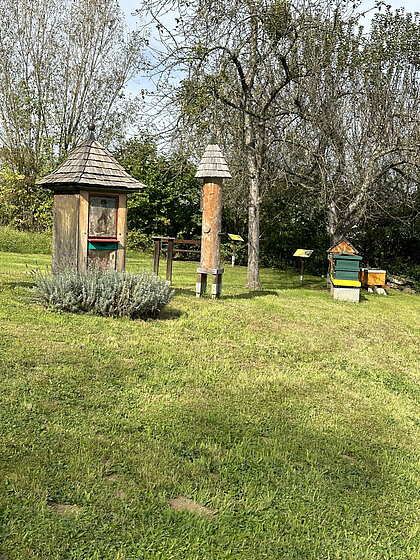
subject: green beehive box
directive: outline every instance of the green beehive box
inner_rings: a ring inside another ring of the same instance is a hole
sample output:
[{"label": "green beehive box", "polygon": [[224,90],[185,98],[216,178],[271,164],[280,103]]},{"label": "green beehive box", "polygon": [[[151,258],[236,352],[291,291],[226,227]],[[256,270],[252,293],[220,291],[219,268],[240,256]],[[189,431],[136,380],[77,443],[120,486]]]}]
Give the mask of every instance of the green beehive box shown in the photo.
[{"label": "green beehive box", "polygon": [[346,255],[338,254],[333,256],[333,265],[335,269],[339,270],[356,271],[358,272],[360,267],[360,262],[363,258],[361,256],[351,255]]},{"label": "green beehive box", "polygon": [[333,265],[332,274],[335,279],[341,280],[358,281],[358,277],[360,265],[360,261],[362,260],[362,257],[354,255],[335,254],[333,257]]},{"label": "green beehive box", "polygon": [[358,281],[358,272],[356,271],[345,271],[337,270],[339,271],[334,271],[333,276],[337,279]]}]

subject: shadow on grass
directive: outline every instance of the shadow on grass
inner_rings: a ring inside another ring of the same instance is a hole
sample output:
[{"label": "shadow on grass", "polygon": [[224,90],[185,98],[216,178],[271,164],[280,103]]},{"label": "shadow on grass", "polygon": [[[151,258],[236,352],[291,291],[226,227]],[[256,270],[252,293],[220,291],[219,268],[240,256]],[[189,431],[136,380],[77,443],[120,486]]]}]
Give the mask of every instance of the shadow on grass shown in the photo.
[{"label": "shadow on grass", "polygon": [[[196,295],[195,290],[188,289],[184,288],[173,288],[175,291],[175,296],[182,295],[193,296],[195,297]],[[172,289],[172,286],[171,287]]]},{"label": "shadow on grass", "polygon": [[243,293],[235,295],[229,295],[223,296],[223,293],[222,295],[222,299],[227,299],[225,300],[233,299],[231,300],[246,299],[252,299],[258,297],[262,297],[271,295],[274,296],[278,297],[278,295],[277,291],[269,290],[250,290],[250,291]]},{"label": "shadow on grass", "polygon": [[[251,299],[258,297],[262,297],[271,295],[274,296],[279,296],[278,291],[285,290],[299,290],[306,291],[304,290],[327,292],[326,287],[322,284],[313,284],[295,285],[286,283],[270,283],[270,286],[264,289],[258,290],[248,290],[244,288],[242,293],[234,294],[227,294],[222,290],[221,300],[226,300]],[[175,296],[183,295],[192,297],[196,297],[196,293],[193,289],[179,288],[175,288]],[[208,287],[207,291],[203,297],[209,299],[211,298],[210,287]]]},{"label": "shadow on grass", "polygon": [[[261,297],[271,295],[279,296],[277,292],[272,290],[251,290],[246,292],[238,294],[225,295],[222,290],[221,300],[251,299],[257,297]],[[185,295],[190,296],[196,298],[196,292],[192,290],[183,288],[175,288],[176,295]],[[211,299],[211,294],[209,286],[207,291],[203,297],[205,299]]]},{"label": "shadow on grass", "polygon": [[25,287],[23,288],[29,288],[33,287],[34,283],[31,281],[18,281],[14,282],[5,282],[3,285],[12,289]]},{"label": "shadow on grass", "polygon": [[164,308],[157,316],[150,319],[148,320],[159,321],[163,321],[176,320],[180,318],[180,317],[185,314],[181,311],[176,309],[170,308]]}]

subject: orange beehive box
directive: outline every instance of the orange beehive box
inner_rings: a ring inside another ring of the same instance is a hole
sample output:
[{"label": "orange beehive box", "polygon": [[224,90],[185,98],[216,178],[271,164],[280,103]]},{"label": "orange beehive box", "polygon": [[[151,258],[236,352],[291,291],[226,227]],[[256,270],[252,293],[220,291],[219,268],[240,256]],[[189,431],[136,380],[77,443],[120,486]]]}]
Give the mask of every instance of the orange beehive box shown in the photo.
[{"label": "orange beehive box", "polygon": [[385,286],[386,280],[386,270],[372,269],[362,268],[359,273],[359,279],[364,287],[379,286]]}]

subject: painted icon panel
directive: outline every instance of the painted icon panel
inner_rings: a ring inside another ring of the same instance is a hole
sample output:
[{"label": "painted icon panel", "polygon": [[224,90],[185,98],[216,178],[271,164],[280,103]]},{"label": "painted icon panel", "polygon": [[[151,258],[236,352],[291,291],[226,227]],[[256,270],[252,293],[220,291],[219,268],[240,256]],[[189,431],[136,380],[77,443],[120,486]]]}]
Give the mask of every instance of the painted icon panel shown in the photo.
[{"label": "painted icon panel", "polygon": [[105,196],[91,196],[89,202],[90,202],[89,221],[89,237],[106,238],[116,238],[117,234],[117,197]]}]

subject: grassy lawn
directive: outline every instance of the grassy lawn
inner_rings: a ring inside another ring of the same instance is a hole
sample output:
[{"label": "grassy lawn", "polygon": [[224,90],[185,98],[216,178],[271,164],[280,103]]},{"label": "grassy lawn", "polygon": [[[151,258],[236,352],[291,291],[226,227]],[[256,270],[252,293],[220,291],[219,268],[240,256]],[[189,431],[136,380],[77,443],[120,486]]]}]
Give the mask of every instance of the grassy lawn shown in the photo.
[{"label": "grassy lawn", "polygon": [[[301,288],[297,275],[271,270],[262,270],[263,292],[250,293],[244,289],[246,269],[226,267],[222,300],[195,299],[195,263],[174,263],[175,297],[158,320],[145,322],[48,312],[25,300],[30,278],[26,266],[48,264],[50,256],[0,253],[0,367],[1,376],[0,491],[0,560],[28,559],[273,560],[420,559],[419,512],[419,467],[420,297],[397,293],[384,297],[365,294],[360,305],[335,302],[323,288],[323,280],[307,276]],[[170,501],[183,495],[208,510],[189,511],[173,509]],[[151,257],[131,256],[127,268],[132,271],[151,267]]]}]

